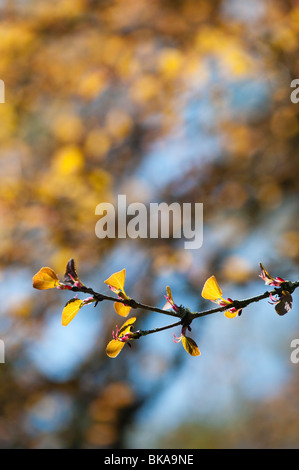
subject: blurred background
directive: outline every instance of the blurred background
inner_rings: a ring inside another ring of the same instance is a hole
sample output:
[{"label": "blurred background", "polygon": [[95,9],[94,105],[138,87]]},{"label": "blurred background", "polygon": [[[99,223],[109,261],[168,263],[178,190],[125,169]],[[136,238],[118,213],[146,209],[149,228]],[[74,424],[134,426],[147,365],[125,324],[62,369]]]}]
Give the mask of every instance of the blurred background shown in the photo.
[{"label": "blurred background", "polygon": [[[99,292],[110,293],[105,281],[113,272],[126,268],[126,292],[138,301],[163,307],[166,284],[171,286],[175,301],[197,312],[214,306],[200,297],[203,284],[214,273],[226,297],[241,299],[263,293],[266,289],[258,273],[260,260],[272,275],[297,281],[299,254],[298,182],[299,104],[291,103],[291,81],[299,76],[299,1],[181,0],[60,0],[49,2],[34,0],[0,0],[0,78],[5,82],[5,104],[0,104],[0,294],[0,338],[5,342],[5,364],[0,364],[0,448],[127,448],[299,448],[299,365],[290,361],[292,339],[299,338],[299,296],[295,291],[293,310],[281,318],[267,301],[249,305],[237,319],[226,319],[222,312],[194,321],[191,334],[201,350],[201,357],[191,357],[171,338],[181,330],[169,330],[137,340],[131,349],[125,347],[116,360],[106,357],[105,349],[115,325],[123,322],[109,302],[83,308],[68,327],[61,327],[61,312],[72,293],[57,290],[37,291],[32,288],[32,276],[43,266],[51,266],[62,279],[68,259],[75,258],[81,281]],[[184,250],[183,239],[98,239],[95,233],[95,207],[102,202],[116,203],[118,194],[126,194],[128,202],[204,203],[204,245],[198,250]],[[147,329],[169,324],[169,317],[137,310],[136,328]]]}]

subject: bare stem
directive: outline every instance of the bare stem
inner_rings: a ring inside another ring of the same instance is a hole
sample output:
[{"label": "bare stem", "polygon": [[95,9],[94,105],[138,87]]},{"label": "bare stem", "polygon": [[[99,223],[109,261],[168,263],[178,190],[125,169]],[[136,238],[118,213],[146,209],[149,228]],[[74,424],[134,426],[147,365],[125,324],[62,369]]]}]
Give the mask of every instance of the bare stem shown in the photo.
[{"label": "bare stem", "polygon": [[101,301],[106,300],[115,302],[119,302],[125,305],[130,306],[135,309],[138,308],[159,313],[166,315],[181,318],[183,313],[176,313],[178,312],[164,310],[157,307],[151,306],[138,302],[133,299],[121,299],[95,292],[93,289],[83,286],[79,288],[77,287],[72,287],[71,291],[88,293],[94,297],[98,302]]},{"label": "bare stem", "polygon": [[291,282],[287,281],[278,288],[276,288],[273,290],[264,292],[264,293],[247,299],[241,300],[235,300],[229,306],[219,307],[201,312],[195,312],[192,314],[193,318],[201,317],[215,313],[224,311],[230,308],[234,307],[238,309],[242,309],[252,303],[257,302],[264,299],[269,297],[272,295],[276,295],[281,293],[285,290],[291,293],[299,286],[299,281]]},{"label": "bare stem", "polygon": [[143,330],[145,331],[139,330],[135,332],[131,334],[134,335],[134,339],[138,339],[139,337],[144,336],[155,333],[181,325],[181,321],[174,323],[163,327],[151,329],[152,330]]}]

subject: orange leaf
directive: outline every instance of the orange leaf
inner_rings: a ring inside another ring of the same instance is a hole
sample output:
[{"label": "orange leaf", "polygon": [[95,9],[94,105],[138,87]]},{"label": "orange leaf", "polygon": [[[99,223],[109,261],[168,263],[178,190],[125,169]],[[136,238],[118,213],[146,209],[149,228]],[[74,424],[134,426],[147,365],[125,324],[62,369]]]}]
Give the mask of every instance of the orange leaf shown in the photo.
[{"label": "orange leaf", "polygon": [[68,301],[63,310],[62,315],[62,321],[61,321],[63,326],[67,326],[73,319],[84,304],[84,302],[80,299],[76,299],[74,298],[69,301]]},{"label": "orange leaf", "polygon": [[118,291],[123,291],[125,282],[126,270],[124,269],[111,275],[108,279],[104,281],[105,283]]},{"label": "orange leaf", "polygon": [[132,330],[130,329],[136,320],[136,317],[131,317],[133,318],[128,319],[122,326],[118,332],[118,334],[116,339],[112,339],[108,344],[106,350],[107,355],[112,358],[115,358],[120,352],[123,348],[125,344],[126,343],[124,341],[120,341],[118,338],[121,338]]},{"label": "orange leaf", "polygon": [[275,280],[274,279],[271,275],[270,277],[270,275],[264,267],[262,263],[260,262],[259,264],[263,274],[262,275],[266,285],[268,285]]},{"label": "orange leaf", "polygon": [[110,358],[114,358],[120,353],[123,348],[125,344],[125,342],[117,341],[119,340],[112,339],[108,344],[106,349],[106,353]]},{"label": "orange leaf", "polygon": [[167,301],[163,307],[163,310],[166,310],[173,307],[174,301],[173,302],[172,292],[169,286],[166,286],[167,296]]},{"label": "orange leaf", "polygon": [[222,297],[223,294],[221,289],[220,288],[214,275],[213,274],[205,283],[202,292],[202,297],[209,300],[216,300]]},{"label": "orange leaf", "polygon": [[37,289],[42,290],[56,287],[59,283],[59,279],[56,274],[51,268],[47,267],[42,267],[39,272],[34,275],[33,280],[33,287]]},{"label": "orange leaf", "polygon": [[224,312],[225,317],[230,318],[235,318],[238,314],[238,310],[237,310],[233,312],[232,312],[229,310],[228,310]]},{"label": "orange leaf", "polygon": [[122,326],[119,331],[118,337],[120,337],[120,338],[126,334],[127,333],[131,331],[131,328],[135,321],[136,321],[136,317],[131,317],[133,318],[128,319]]},{"label": "orange leaf", "polygon": [[132,307],[124,305],[123,304],[119,302],[115,302],[114,304],[114,308],[117,314],[123,317],[126,317],[129,313]]},{"label": "orange leaf", "polygon": [[196,343],[192,338],[185,336],[182,337],[182,342],[183,346],[187,352],[189,354],[192,356],[197,356],[201,355],[201,352],[200,352]]},{"label": "orange leaf", "polygon": [[172,291],[171,290],[169,286],[167,286],[166,289],[168,298],[173,301]]}]

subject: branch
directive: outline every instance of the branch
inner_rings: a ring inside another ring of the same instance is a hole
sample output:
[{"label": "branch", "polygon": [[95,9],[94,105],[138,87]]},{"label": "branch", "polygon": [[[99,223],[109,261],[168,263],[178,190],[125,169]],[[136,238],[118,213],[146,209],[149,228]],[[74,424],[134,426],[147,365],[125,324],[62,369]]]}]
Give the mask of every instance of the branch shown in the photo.
[{"label": "branch", "polygon": [[[262,294],[247,299],[241,300],[234,300],[231,305],[233,307],[237,309],[243,309],[252,303],[257,302],[266,298],[276,295],[280,296],[284,290],[290,293],[290,294],[294,292],[295,289],[299,287],[299,281],[292,282],[288,281],[283,283],[279,288],[275,288],[275,290],[267,291]],[[194,318],[198,318],[218,312],[222,312],[227,310],[227,306],[223,306],[217,308],[208,310],[201,312],[194,312],[193,315]]]},{"label": "branch", "polygon": [[80,287],[73,287],[69,290],[76,292],[80,292],[87,293],[94,297],[98,303],[104,300],[110,301],[117,302],[135,309],[139,308],[142,309],[159,313],[170,316],[177,317],[181,318],[183,313],[179,314],[173,311],[169,311],[161,309],[157,307],[147,305],[137,301],[131,298],[127,299],[121,299],[116,297],[108,296],[108,295],[96,292],[91,288],[90,288],[84,286]]},{"label": "branch", "polygon": [[96,305],[105,300],[113,302],[116,313],[123,317],[127,317],[131,309],[141,309],[179,318],[179,321],[162,327],[149,330],[143,330],[132,331],[136,318],[132,317],[113,333],[113,338],[108,345],[106,350],[109,357],[116,357],[124,345],[140,337],[170,329],[181,325],[181,335],[176,342],[181,342],[188,353],[194,356],[201,354],[194,340],[186,335],[187,328],[191,332],[190,325],[194,319],[220,312],[225,312],[225,316],[229,318],[240,316],[244,308],[251,304],[267,298],[271,298],[271,303],[275,305],[275,310],[280,316],[291,310],[293,301],[292,294],[299,285],[299,281],[291,282],[278,277],[272,278],[260,262],[261,272],[260,276],[265,284],[275,288],[262,294],[241,300],[225,299],[215,277],[211,276],[205,283],[201,293],[202,297],[218,304],[216,308],[198,312],[191,312],[189,308],[175,304],[170,287],[166,286],[166,296],[167,302],[163,309],[142,303],[129,297],[124,290],[125,278],[125,269],[111,275],[105,282],[113,292],[117,294],[117,297],[112,296],[97,292],[93,289],[84,285],[80,280],[77,273],[74,260],[72,258],[67,265],[65,274],[62,283],[51,268],[42,268],[33,278],[33,287],[41,290],[56,287],[61,290],[67,290],[89,294],[88,298],[81,300],[76,297],[67,302],[62,312],[62,325],[66,326],[70,323],[82,307],[92,302]]},{"label": "branch", "polygon": [[133,333],[134,337],[134,339],[139,339],[139,337],[144,336],[155,333],[163,331],[167,329],[173,328],[181,325],[182,324],[180,320],[179,322],[178,322],[164,326],[165,327],[156,328],[149,330],[139,330]]}]

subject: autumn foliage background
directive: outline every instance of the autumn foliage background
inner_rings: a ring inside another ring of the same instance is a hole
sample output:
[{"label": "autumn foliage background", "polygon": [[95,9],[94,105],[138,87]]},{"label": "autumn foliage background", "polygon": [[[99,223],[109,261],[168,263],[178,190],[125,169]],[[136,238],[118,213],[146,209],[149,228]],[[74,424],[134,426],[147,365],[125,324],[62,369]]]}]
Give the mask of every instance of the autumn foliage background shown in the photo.
[{"label": "autumn foliage background", "polygon": [[[166,285],[170,285],[176,302],[197,311],[211,306],[199,296],[205,280],[214,273],[228,297],[239,299],[262,293],[266,287],[258,277],[260,260],[273,275],[297,281],[299,253],[298,182],[299,105],[290,101],[292,79],[299,78],[299,5],[297,1],[176,0],[100,1],[84,0],[41,2],[1,1],[0,46],[0,77],[5,83],[5,104],[0,104],[0,218],[0,266],[1,284],[0,337],[5,343],[5,364],[0,364],[0,448],[109,448],[164,447],[173,448],[298,447],[299,421],[298,380],[299,366],[290,362],[290,341],[299,336],[298,295],[295,291],[293,311],[281,318],[266,301],[247,307],[238,319],[226,319],[222,312],[192,323],[192,335],[201,349],[201,357],[190,357],[172,339],[172,330],[138,340],[116,359],[109,359],[104,352],[112,331],[120,322],[110,302],[85,307],[67,328],[60,325],[62,308],[71,296],[55,290],[37,292],[32,289],[32,276],[43,266],[49,266],[62,276],[68,259],[75,258],[81,281],[98,291],[109,293],[104,280],[115,271],[126,268],[126,292],[133,298],[152,305],[163,306]],[[101,202],[117,202],[117,194],[126,194],[128,202],[200,202],[204,204],[204,242],[200,250],[185,250],[181,239],[97,239],[95,207]],[[162,315],[135,311],[139,328],[161,327],[167,320]]]}]

